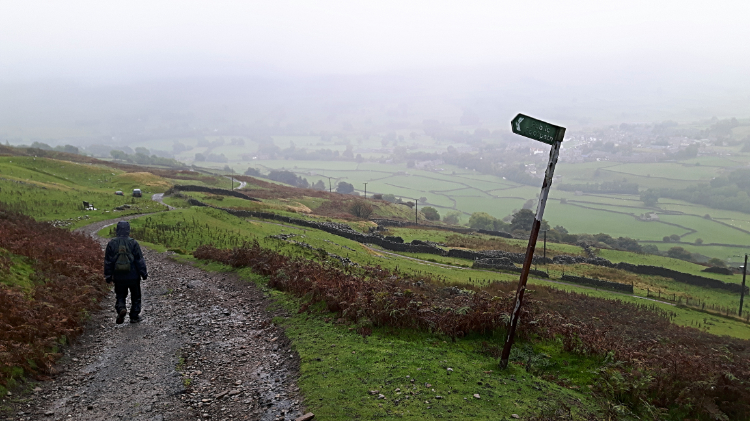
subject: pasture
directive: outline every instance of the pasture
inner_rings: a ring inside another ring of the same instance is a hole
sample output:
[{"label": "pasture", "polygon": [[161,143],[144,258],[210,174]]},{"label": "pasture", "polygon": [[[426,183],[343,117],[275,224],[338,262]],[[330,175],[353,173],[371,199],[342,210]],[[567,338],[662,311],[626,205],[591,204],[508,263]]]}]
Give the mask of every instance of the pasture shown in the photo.
[{"label": "pasture", "polygon": [[[73,228],[93,222],[121,215],[156,212],[167,210],[164,206],[150,200],[150,193],[164,191],[169,182],[149,173],[126,173],[110,168],[80,164],[43,158],[23,157],[0,157],[0,200],[11,208],[40,220],[55,221],[57,225]],[[133,185],[141,186],[145,197],[137,198],[129,196]],[[83,201],[91,203],[97,210],[88,210],[83,207]],[[117,190],[123,190],[124,196],[118,196],[113,193]]]},{"label": "pasture", "polygon": [[[726,260],[744,250],[750,229],[750,215],[732,211],[720,210],[670,199],[661,199],[655,208],[645,207],[637,195],[620,195],[585,194],[578,196],[573,192],[556,190],[554,185],[544,218],[553,226],[562,225],[572,233],[606,233],[615,237],[625,236],[656,245],[661,251],[677,245],[708,257],[716,257]],[[277,161],[257,160],[250,163],[263,169],[286,168],[313,182],[322,179],[326,185],[330,176],[333,182],[346,181],[354,185],[356,191],[363,193],[366,182],[369,197],[374,193],[392,194],[405,200],[426,197],[427,201],[418,206],[434,206],[442,216],[453,210],[461,211],[464,224],[472,212],[486,212],[498,218],[505,218],[538,195],[538,187],[520,185],[501,178],[446,165],[439,172],[407,167],[403,164],[385,164],[374,162]],[[229,180],[209,174],[193,173],[165,178],[139,173],[128,173],[103,166],[86,165],[31,157],[0,157],[0,177],[37,185],[54,191],[81,185],[92,191],[81,194],[78,187],[64,200],[72,205],[86,200],[110,209],[123,204],[108,196],[105,192],[119,189],[127,192],[139,186],[148,193],[163,191],[173,184],[191,184],[226,188],[231,184]],[[705,165],[661,164],[621,164],[610,162],[560,165],[558,172],[562,179],[555,183],[600,182],[601,174],[617,170],[620,177],[685,177],[683,181],[703,179],[716,175],[717,167]],[[392,208],[376,212],[377,216],[411,219],[408,209]],[[63,216],[63,208],[47,211],[64,219],[81,216],[70,208]],[[635,217],[654,210],[660,216],[658,221],[640,221]],[[299,199],[298,204],[314,210],[321,202],[309,199]],[[290,204],[269,200],[263,205],[282,211]],[[682,236],[680,244],[663,243],[661,238],[675,234]],[[247,168],[238,161],[229,161],[238,173]],[[321,143],[317,137],[306,138],[305,144]],[[716,157],[714,163],[723,163],[727,159]],[[242,159],[235,150],[232,159]],[[667,165],[668,170],[650,170]],[[703,245],[693,244],[699,238],[703,240]],[[223,204],[228,204],[233,199],[225,198]],[[253,148],[246,141],[245,148]],[[242,204],[250,209],[254,205]]]},{"label": "pasture", "polygon": [[[429,274],[447,285],[458,284],[470,284],[480,287],[489,285],[493,282],[516,282],[519,274],[469,268],[471,261],[428,254],[395,253],[316,230],[272,221],[237,218],[219,210],[192,207],[143,217],[131,221],[133,236],[146,244],[173,250],[185,254],[208,241],[218,247],[235,247],[247,242],[258,241],[265,247],[302,257],[309,255],[309,250],[293,243],[302,242],[320,250],[346,258],[361,265],[374,266],[418,275]],[[563,273],[594,277],[617,282],[634,283],[636,296],[659,295],[666,297],[705,303],[709,306],[736,308],[740,296],[721,291],[687,285],[659,277],[635,275],[626,272],[584,265],[551,265],[535,267],[549,272],[551,280],[531,279],[532,284],[545,285],[594,296],[614,298],[628,302],[643,303],[643,299],[622,294],[558,282]],[[728,276],[699,272],[702,266],[674,259],[609,250],[599,250],[600,256],[617,261],[668,267],[676,270],[730,282],[742,282],[739,275]],[[750,339],[750,325],[721,317],[722,322],[711,325],[700,323],[701,328],[709,332]],[[454,233],[424,229],[391,228],[389,233],[402,236],[405,240],[416,239],[443,241]],[[715,316],[669,305],[656,303],[660,307],[676,312],[675,323],[696,327],[703,318]],[[548,243],[550,254],[562,252],[572,254],[580,253],[580,247]],[[525,247],[524,240],[501,240],[519,248]],[[271,237],[280,234],[291,237],[285,242]],[[102,235],[111,235],[111,227],[103,230]],[[476,236],[491,240],[496,238],[485,236]],[[541,246],[537,251],[541,254]]]},{"label": "pasture", "polygon": [[[304,300],[268,287],[267,279],[241,268],[240,274],[264,288],[289,314],[274,321],[285,327],[301,358],[300,388],[318,415],[333,419],[346,419],[354,414],[364,417],[399,417],[407,419],[457,419],[494,417],[500,413],[507,419],[516,413],[523,417],[563,406],[582,416],[600,413],[594,395],[602,380],[597,373],[609,366],[602,356],[565,352],[561,341],[517,341],[510,370],[498,372],[493,347],[502,342],[502,332],[473,333],[455,338],[429,331],[421,331],[338,321],[322,302],[316,307],[303,307]],[[182,206],[177,210],[142,216],[131,221],[133,236],[147,246],[176,252],[176,258],[214,270],[232,270],[217,264],[199,262],[189,254],[203,243],[222,248],[230,248],[256,241],[263,247],[289,256],[336,265],[340,257],[364,267],[375,267],[434,282],[439,291],[451,290],[499,293],[498,284],[512,290],[519,274],[469,268],[471,261],[424,254],[394,253],[313,229],[271,221],[235,217],[217,209],[187,206],[183,198],[167,198],[167,202]],[[641,276],[585,265],[537,267],[548,270],[552,279],[530,279],[528,299],[548,299],[557,290],[576,292],[559,309],[583,304],[587,296],[610,299],[606,305],[617,306],[624,302],[664,311],[674,324],[691,328],[688,332],[750,338],[748,323],[666,303],[645,300],[646,290],[723,307],[736,306],[737,295],[684,285],[658,277]],[[153,178],[137,173],[103,172],[96,178],[78,174],[69,176],[61,170],[36,181],[43,172],[13,167],[2,167],[10,173],[2,186],[3,198],[38,194],[27,191],[16,193],[16,185],[41,191],[82,191],[106,194],[112,184],[155,182],[171,185],[172,179]],[[185,193],[214,205],[249,209],[256,206],[301,218],[295,210],[305,207],[313,211],[329,206],[335,195],[305,195],[305,190],[294,190],[257,181],[248,187],[263,195],[262,204],[217,194]],[[581,197],[572,195],[568,203],[556,205],[575,209],[584,226],[595,226],[590,215],[616,214],[631,218],[642,210],[631,199],[611,198]],[[486,191],[492,180],[462,171],[460,193],[475,191],[490,203],[503,200],[498,193],[510,191],[518,201],[526,200],[525,193],[533,194],[536,188],[504,182],[507,190]],[[635,296],[559,282],[563,272],[635,284]],[[703,275],[698,265],[656,257],[601,250],[600,256],[637,263],[668,266]],[[391,228],[391,233],[409,239],[445,241],[455,233],[414,228]],[[426,189],[431,172],[406,176],[393,174],[393,179],[401,188]],[[717,222],[690,215],[667,215],[692,221],[699,230],[711,230]],[[549,252],[581,253],[577,246],[548,244]],[[596,314],[614,327],[626,313],[617,316]],[[646,227],[674,227],[684,222],[642,223]],[[525,248],[525,240],[503,240],[510,247]],[[737,282],[737,276],[708,275],[726,281]],[[347,220],[350,225],[365,229],[366,221]],[[498,239],[479,235],[469,237],[486,241]],[[359,327],[370,329],[367,335],[359,335]],[[85,174],[85,167],[66,171]],[[388,397],[379,400],[370,390]],[[105,228],[100,234],[111,235],[111,228]],[[385,209],[406,207],[384,204]],[[339,220],[312,215],[307,218]],[[625,235],[634,236],[632,227]]]}]

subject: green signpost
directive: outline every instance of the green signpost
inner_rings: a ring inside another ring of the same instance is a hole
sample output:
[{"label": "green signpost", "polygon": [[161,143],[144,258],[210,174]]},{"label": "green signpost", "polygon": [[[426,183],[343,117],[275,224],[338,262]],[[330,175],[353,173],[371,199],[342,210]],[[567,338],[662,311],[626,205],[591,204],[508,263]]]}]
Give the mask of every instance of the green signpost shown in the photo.
[{"label": "green signpost", "polygon": [[511,122],[513,133],[552,145],[556,142],[563,140],[566,128],[557,126],[551,124],[519,113]]},{"label": "green signpost", "polygon": [[546,143],[552,146],[539,200],[535,217],[530,236],[526,254],[517,290],[515,304],[508,328],[508,333],[501,357],[500,365],[503,369],[507,367],[510,353],[514,340],[515,332],[520,318],[523,299],[530,269],[547,199],[551,186],[554,170],[557,162],[561,144],[566,129],[519,113],[511,122],[513,133]]}]

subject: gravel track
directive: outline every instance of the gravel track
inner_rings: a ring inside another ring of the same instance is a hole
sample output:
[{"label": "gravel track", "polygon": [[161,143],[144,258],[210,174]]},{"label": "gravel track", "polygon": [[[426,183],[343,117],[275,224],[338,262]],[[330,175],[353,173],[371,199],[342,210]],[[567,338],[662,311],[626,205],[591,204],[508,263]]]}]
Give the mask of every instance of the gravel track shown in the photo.
[{"label": "gravel track", "polygon": [[[214,420],[290,420],[301,416],[301,398],[296,385],[299,363],[298,355],[290,350],[289,343],[282,330],[272,324],[272,317],[282,315],[265,309],[269,302],[255,285],[238,279],[232,274],[208,272],[170,259],[172,252],[160,253],[143,248],[150,275],[148,280],[142,282],[143,306],[142,323],[115,325],[114,292],[104,300],[103,309],[92,314],[83,334],[68,348],[56,367],[57,372],[50,381],[38,383],[29,396],[20,396],[8,420],[148,420],[152,421],[209,419]],[[101,228],[131,217],[91,224],[78,230],[93,236]],[[96,237],[104,247],[107,240]]]}]

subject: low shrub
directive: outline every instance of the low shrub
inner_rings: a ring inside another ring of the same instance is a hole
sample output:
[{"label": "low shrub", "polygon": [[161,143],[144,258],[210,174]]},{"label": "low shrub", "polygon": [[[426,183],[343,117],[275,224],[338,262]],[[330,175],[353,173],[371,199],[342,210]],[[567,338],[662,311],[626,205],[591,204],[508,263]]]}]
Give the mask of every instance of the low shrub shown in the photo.
[{"label": "low shrub", "polygon": [[54,351],[60,339],[69,339],[81,333],[83,317],[88,311],[98,306],[99,299],[106,295],[107,288],[101,274],[103,255],[99,244],[89,237],[36,221],[30,217],[9,211],[4,205],[0,203],[0,248],[13,254],[26,257],[35,270],[32,276],[33,285],[31,291],[23,291],[17,287],[0,284],[0,368],[0,384],[6,385],[10,374],[20,367],[27,373],[45,374],[51,372],[53,363],[59,355]]},{"label": "low shrub", "polygon": [[[750,341],[712,335],[693,328],[676,326],[670,322],[674,314],[649,304],[638,305],[537,286],[526,298],[518,332],[522,339],[535,338],[559,342],[565,352],[602,357],[604,361],[593,389],[598,395],[646,415],[668,407],[684,416],[718,419],[747,419],[750,415]],[[376,267],[343,268],[300,258],[293,258],[259,247],[258,242],[231,250],[220,250],[210,246],[201,246],[193,254],[196,258],[214,260],[236,267],[248,267],[269,277],[269,286],[289,293],[306,301],[300,308],[301,312],[322,301],[326,309],[352,321],[367,319],[380,326],[421,329],[445,334],[455,338],[471,333],[486,333],[505,328],[514,300],[514,284],[496,282],[482,288],[468,286],[440,287],[438,280],[425,276],[418,277]],[[554,374],[546,374],[547,378],[555,379]]]}]

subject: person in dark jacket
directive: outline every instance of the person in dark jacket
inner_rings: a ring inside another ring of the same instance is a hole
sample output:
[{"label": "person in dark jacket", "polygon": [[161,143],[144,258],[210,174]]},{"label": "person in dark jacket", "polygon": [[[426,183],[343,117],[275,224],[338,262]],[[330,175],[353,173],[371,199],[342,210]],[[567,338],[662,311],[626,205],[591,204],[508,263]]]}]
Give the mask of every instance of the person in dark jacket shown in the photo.
[{"label": "person in dark jacket", "polygon": [[146,264],[139,245],[137,241],[129,237],[131,227],[127,221],[119,221],[116,227],[116,237],[109,241],[105,251],[104,270],[105,279],[108,284],[114,281],[116,297],[115,309],[117,313],[116,324],[122,324],[127,313],[126,302],[128,291],[131,295],[130,322],[135,323],[140,322],[141,296],[140,279],[146,280],[148,276]]}]

